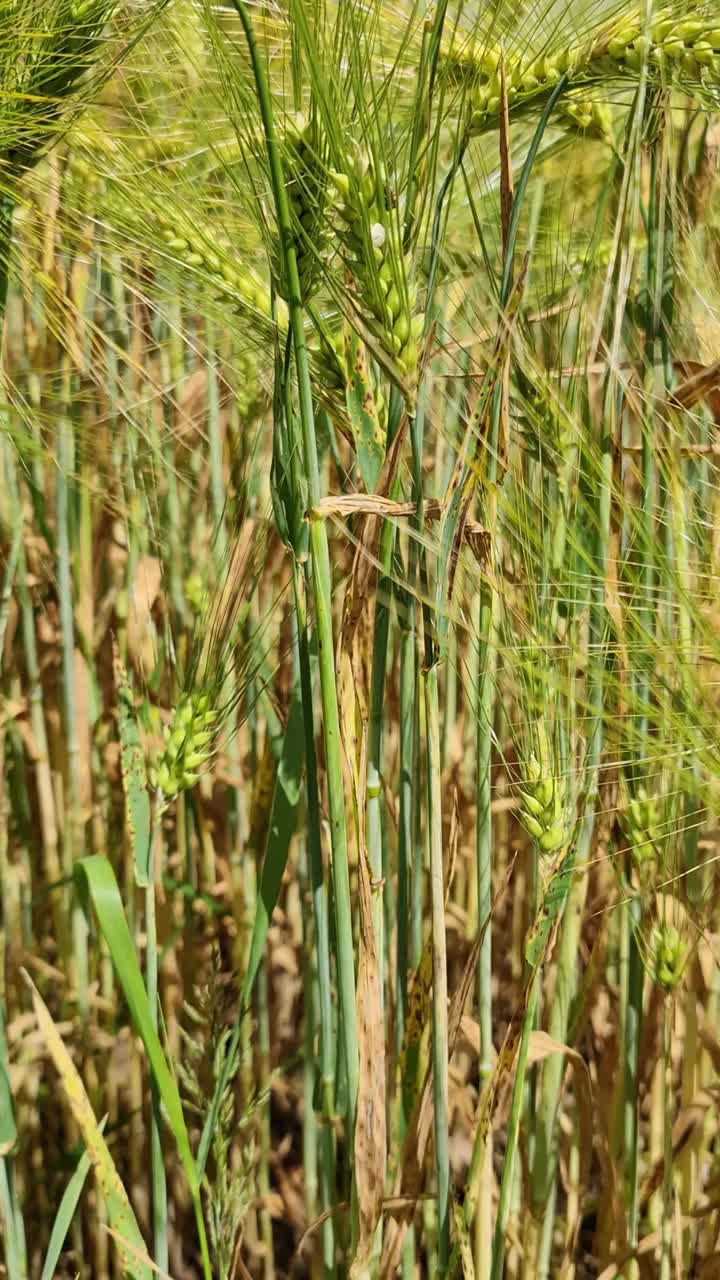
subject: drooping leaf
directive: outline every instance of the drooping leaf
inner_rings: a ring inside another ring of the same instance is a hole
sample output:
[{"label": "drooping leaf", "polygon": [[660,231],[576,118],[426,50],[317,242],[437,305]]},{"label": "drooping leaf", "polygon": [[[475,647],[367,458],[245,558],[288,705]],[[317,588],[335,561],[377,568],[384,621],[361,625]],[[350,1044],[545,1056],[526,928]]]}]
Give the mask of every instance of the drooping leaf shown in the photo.
[{"label": "drooping leaf", "polygon": [[346,364],[347,368],[346,401],[348,412],[354,435],[358,462],[365,487],[368,493],[374,492],[379,478],[385,456],[385,433],[380,423],[365,346],[361,339],[352,330],[348,330],[346,337]]},{"label": "drooping leaf", "polygon": [[358,1204],[359,1237],[350,1275],[353,1280],[369,1274],[377,1225],[380,1219],[385,1191],[386,1169],[386,1137],[385,1038],[381,989],[376,942],[373,926],[370,875],[364,851],[359,862],[360,933],[357,1000],[360,1065],[354,1148],[355,1179]]},{"label": "drooping leaf", "polygon": [[193,1200],[206,1277],[211,1275],[200,1196],[199,1184],[176,1081],[171,1071],[159,1040],[114,873],[108,859],[100,854],[78,860],[74,871],[75,879],[85,907],[91,902],[96,914],[100,929],[106,942],[136,1030],[145,1048],[166,1119],[174,1136]]},{"label": "drooping leaf", "polygon": [[87,1156],[94,1168],[98,1186],[106,1206],[109,1221],[116,1234],[116,1241],[125,1274],[133,1280],[152,1280],[154,1274],[149,1260],[141,1261],[147,1256],[144,1242],[136,1218],[93,1111],[80,1076],[42,998],[28,976],[26,975],[38,1024],[61,1081],[68,1102],[85,1144]]}]

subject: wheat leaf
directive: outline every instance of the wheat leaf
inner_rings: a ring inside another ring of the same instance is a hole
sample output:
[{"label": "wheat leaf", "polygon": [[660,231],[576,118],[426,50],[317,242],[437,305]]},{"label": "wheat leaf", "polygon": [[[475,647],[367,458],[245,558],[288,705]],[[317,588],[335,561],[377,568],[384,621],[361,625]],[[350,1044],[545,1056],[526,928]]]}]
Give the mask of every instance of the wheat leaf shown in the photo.
[{"label": "wheat leaf", "polygon": [[116,1239],[124,1274],[134,1280],[152,1280],[153,1272],[148,1262],[142,1261],[147,1257],[145,1246],[136,1218],[93,1111],[80,1076],[43,1000],[26,972],[25,979],[30,989],[34,1010],[38,1025],[59,1076],[72,1113],[84,1141],[88,1158],[93,1166],[99,1189],[105,1202],[109,1220],[116,1233]]}]

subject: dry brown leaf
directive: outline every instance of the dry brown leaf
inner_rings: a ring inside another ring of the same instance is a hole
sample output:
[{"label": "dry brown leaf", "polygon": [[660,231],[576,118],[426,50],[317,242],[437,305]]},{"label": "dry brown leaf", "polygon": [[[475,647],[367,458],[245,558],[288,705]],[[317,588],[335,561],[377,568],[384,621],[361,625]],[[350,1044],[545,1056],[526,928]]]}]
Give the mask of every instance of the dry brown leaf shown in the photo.
[{"label": "dry brown leaf", "polygon": [[[207,393],[208,371],[204,366],[200,366],[187,377],[176,399],[173,430],[177,440],[188,447],[192,444],[192,439],[203,426],[207,416]],[[226,383],[220,382],[221,404],[227,399],[228,393]]]},{"label": "dry brown leaf", "polygon": [[[635,1258],[642,1259],[659,1247],[662,1238],[661,1231],[657,1230],[644,1237],[635,1249],[625,1251],[598,1275],[597,1280],[613,1280],[623,1269],[628,1262]],[[688,1216],[680,1216],[679,1221],[683,1228],[692,1223],[692,1218]]]},{"label": "dry brown leaf", "polygon": [[710,991],[719,962],[720,954],[720,938],[716,935],[704,931],[697,937],[697,956],[700,970],[706,991]]},{"label": "dry brown leaf", "polygon": [[704,1047],[710,1056],[715,1072],[720,1074],[720,1040],[712,1030],[704,1025],[699,1031],[699,1037]]},{"label": "dry brown leaf", "polygon": [[360,906],[360,935],[357,998],[358,1037],[360,1053],[360,1066],[354,1150],[354,1170],[357,1194],[360,1232],[356,1254],[350,1272],[351,1277],[362,1274],[370,1261],[376,1228],[382,1212],[386,1170],[385,1034],[377,955],[372,918],[372,896],[366,859],[361,852],[359,864]]},{"label": "dry brown leaf", "polygon": [[155,629],[152,617],[152,610],[160,591],[162,583],[162,569],[159,559],[145,554],[138,559],[128,604],[127,631],[128,653],[133,662],[140,670],[149,671],[153,669],[155,648]]},{"label": "dry brown leaf", "polygon": [[[598,1255],[600,1262],[627,1249],[627,1220],[624,1201],[624,1189],[621,1176],[611,1150],[612,1109],[609,1095],[599,1096],[596,1091],[595,1143],[600,1169],[600,1184],[604,1191],[600,1200],[596,1230],[594,1252]],[[610,1059],[613,1065],[612,1071],[617,1069],[617,1056],[606,1049],[602,1056]]]},{"label": "dry brown leaf", "polygon": [[462,1206],[456,1202],[453,1206],[453,1217],[455,1233],[459,1246],[463,1280],[475,1280],[475,1269],[472,1249]]},{"label": "dry brown leaf", "polygon": [[[322,497],[311,513],[324,517],[333,516],[344,517],[359,514],[389,519],[398,519],[411,518],[417,514],[417,508],[415,502],[398,502],[377,494],[347,494]],[[465,530],[467,539],[474,542],[474,548],[485,547],[489,534],[485,526],[478,521],[467,520]],[[437,499],[426,499],[423,505],[423,516],[426,521],[432,523],[440,519],[444,510],[443,504]]]},{"label": "dry brown leaf", "polygon": [[460,1025],[460,1034],[465,1041],[472,1052],[479,1058],[481,1046],[480,1029],[479,1025],[475,1019],[468,1015],[463,1014]]},{"label": "dry brown leaf", "polygon": [[[698,1128],[705,1125],[709,1111],[717,1107],[717,1099],[709,1090],[700,1090],[679,1114],[673,1122],[671,1139],[673,1162],[678,1158]],[[639,1193],[639,1204],[641,1209],[662,1183],[664,1167],[664,1157],[660,1156],[647,1173]]]},{"label": "dry brown leaf", "polygon": [[698,1280],[720,1280],[720,1252],[705,1258],[701,1261],[697,1270],[697,1274]]},{"label": "dry brown leaf", "polygon": [[278,943],[272,946],[271,957],[271,962],[273,970],[279,969],[288,974],[294,977],[298,977],[300,970],[299,960],[296,948],[284,943]]},{"label": "dry brown leaf", "polygon": [[79,760],[79,800],[81,809],[88,809],[92,800],[91,780],[92,776],[91,759],[91,716],[90,711],[91,689],[91,677],[89,665],[79,648],[75,648],[73,654],[73,668],[76,704],[77,741]]},{"label": "dry brown leaf", "polygon": [[453,882],[457,861],[460,831],[460,804],[458,786],[453,784],[452,791],[449,831],[447,841],[448,852],[445,885],[444,901],[447,908],[451,886]]},{"label": "dry brown leaf", "polygon": [[[566,1044],[556,1040],[542,1030],[531,1032],[528,1051],[528,1065],[541,1062],[557,1054],[564,1055],[573,1071],[575,1082],[575,1097],[579,1118],[578,1128],[579,1132],[579,1163],[577,1201],[581,1204],[583,1190],[588,1184],[593,1148],[593,1097],[590,1073],[587,1063],[580,1053]],[[572,1256],[574,1252],[574,1243],[580,1224],[579,1219],[569,1227],[567,1255]]]},{"label": "dry brown leaf", "polygon": [[674,389],[670,400],[673,405],[683,408],[690,408],[700,401],[705,400],[711,410],[716,423],[720,423],[720,360],[707,366],[695,361],[675,361],[674,366],[677,372],[683,375],[684,381]]},{"label": "dry brown leaf", "polygon": [[[363,518],[344,607],[338,661],[338,678],[343,734],[343,747],[353,793],[357,846],[360,916],[357,994],[357,1024],[359,1059],[359,1078],[354,1140],[354,1168],[358,1207],[359,1237],[349,1276],[360,1277],[366,1272],[372,1253],[375,1233],[382,1211],[386,1170],[386,1114],[385,1033],[379,968],[373,920],[372,891],[366,836],[369,707],[371,692],[371,656],[375,609],[375,549],[381,526],[377,514]],[[379,479],[379,489],[389,485],[398,456],[391,447]]]},{"label": "dry brown leaf", "polygon": [[[423,1164],[432,1121],[432,1106],[431,1093],[432,1075],[429,1066],[421,1090],[410,1118],[401,1157],[395,1177],[394,1195],[407,1197],[409,1209],[389,1222],[385,1235],[379,1276],[386,1280],[394,1276],[399,1262],[406,1228],[412,1217],[412,1209],[420,1197]],[[455,1052],[465,1006],[476,975],[478,955],[491,920],[511,881],[515,862],[512,858],[505,880],[492,904],[489,916],[483,923],[465,963],[461,980],[451,997],[448,1021],[448,1036],[449,1058]]]}]

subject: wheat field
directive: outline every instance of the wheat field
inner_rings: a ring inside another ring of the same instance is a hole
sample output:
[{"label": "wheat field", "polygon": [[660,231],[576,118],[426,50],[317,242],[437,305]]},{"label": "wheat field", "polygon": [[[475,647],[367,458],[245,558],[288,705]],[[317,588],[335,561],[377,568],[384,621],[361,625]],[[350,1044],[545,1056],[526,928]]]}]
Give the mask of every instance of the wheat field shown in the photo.
[{"label": "wheat field", "polygon": [[465,1280],[709,1280],[720,1275],[720,696],[720,20],[713,6],[585,0],[474,3],[414,0],[0,0],[0,1209],[0,1274],[12,1280],[461,1277]]}]

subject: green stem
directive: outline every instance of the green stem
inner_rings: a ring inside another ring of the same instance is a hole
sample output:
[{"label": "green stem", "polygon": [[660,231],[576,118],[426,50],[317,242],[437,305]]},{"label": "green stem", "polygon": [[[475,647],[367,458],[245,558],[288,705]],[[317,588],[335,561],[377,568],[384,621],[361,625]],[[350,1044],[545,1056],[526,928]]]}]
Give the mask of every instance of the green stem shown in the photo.
[{"label": "green stem", "polygon": [[[63,706],[69,781],[69,811],[63,835],[65,874],[71,875],[74,861],[83,856],[83,828],[80,798],[80,751],[75,678],[74,612],[70,544],[69,478],[73,465],[73,437],[72,424],[64,411],[58,426],[58,462],[56,488],[57,516],[58,595],[61,622]],[[87,925],[80,902],[74,897],[72,908],[73,951],[80,1009],[83,1017],[88,1015],[88,970]],[[69,388],[66,387],[66,404],[69,400]]]},{"label": "green stem", "polygon": [[664,1069],[663,1092],[664,1110],[663,1121],[663,1210],[661,1228],[660,1280],[671,1280],[672,1272],[673,1179],[673,1139],[674,1103],[675,1099],[672,1060],[672,997],[666,993],[664,1003],[663,1026],[663,1065]]},{"label": "green stem", "polygon": [[530,978],[530,984],[522,1027],[513,1088],[502,1177],[495,1226],[491,1280],[502,1280],[504,1268],[505,1236],[510,1207],[522,1109],[530,1036],[534,1024],[538,997],[540,970],[539,965]]},{"label": "green stem", "polygon": [[[312,678],[304,585],[298,565],[294,562],[293,581],[295,610],[298,623],[297,639],[305,744],[307,812],[307,849],[309,858],[315,931],[315,944],[319,1005],[319,1056],[322,1123],[320,1145],[322,1208],[325,1213],[335,1204],[335,1158],[334,1135],[335,1055],[330,964],[330,938],[328,893],[323,870],[320,817],[320,806],[314,733]],[[326,1280],[334,1275],[335,1234],[332,1218],[329,1214],[323,1225],[323,1264]]]},{"label": "green stem", "polygon": [[0,672],[2,669],[2,664],[5,635],[16,571],[19,563],[22,540],[22,523],[18,522],[14,530],[13,537],[7,559],[0,598]]},{"label": "green stem", "polygon": [[[271,1162],[272,1142],[270,1106],[266,1105],[262,1110],[260,1132],[260,1155],[258,1177],[258,1189],[263,1203],[259,1212],[261,1237],[264,1257],[263,1268],[266,1280],[271,1280],[276,1275],[274,1254],[272,1220],[269,1209],[271,1189]],[[271,1081],[271,1049],[268,968],[263,961],[259,966],[256,983],[259,1086],[260,1091],[270,1093]]]},{"label": "green stem", "polygon": [[19,1214],[15,1192],[12,1166],[9,1158],[3,1157],[0,1161],[0,1223],[3,1229],[2,1233],[5,1264],[7,1270],[8,1280],[27,1280],[28,1272],[19,1232],[22,1224]]},{"label": "green stem", "polygon": [[427,753],[426,757],[428,820],[430,843],[430,865],[433,979],[432,1002],[432,1041],[434,1128],[437,1187],[438,1242],[437,1276],[446,1276],[450,1254],[449,1151],[448,1057],[447,968],[445,919],[445,881],[443,859],[440,729],[437,665],[433,665],[423,676],[425,700]]},{"label": "green stem", "polygon": [[[476,784],[477,808],[476,843],[477,905],[478,928],[482,928],[490,918],[492,901],[492,861],[493,841],[491,803],[492,734],[496,692],[495,676],[497,655],[496,632],[499,595],[487,582],[482,585],[479,595],[478,644],[480,650],[476,708],[477,720],[477,761]],[[477,972],[477,991],[480,1038],[479,1083],[481,1090],[491,1078],[493,1062],[492,981],[492,927],[489,922],[479,950]],[[480,1265],[477,1280],[486,1280],[490,1270],[491,1248],[493,1179],[484,1177],[481,1184],[481,1201],[478,1207],[478,1223],[476,1235],[476,1263]],[[489,1128],[485,1146],[485,1162],[492,1161],[493,1137]]]},{"label": "green stem", "polygon": [[[567,1042],[571,1000],[575,991],[577,959],[588,880],[585,869],[591,851],[598,794],[599,773],[603,744],[606,626],[605,582],[611,523],[613,453],[612,448],[613,427],[612,402],[608,397],[608,412],[604,415],[595,499],[598,521],[590,598],[588,635],[589,709],[585,812],[578,842],[576,864],[577,869],[562,922],[554,996],[550,1011],[548,1031],[551,1037],[561,1043]],[[561,1055],[552,1055],[544,1064],[536,1130],[536,1153],[532,1171],[531,1204],[534,1215],[545,1214],[544,1241],[551,1240],[550,1216],[554,1211],[554,1190],[556,1183],[558,1147],[557,1116],[565,1058]],[[539,1280],[548,1273],[541,1258],[537,1273]]]},{"label": "green stem", "polygon": [[[168,1236],[167,1226],[168,1214],[167,1186],[160,1133],[161,1129],[160,1096],[154,1078],[151,1078],[151,1171],[153,1238],[153,1259],[161,1271],[167,1272],[169,1267]],[[155,812],[150,842],[149,882],[145,892],[146,964],[146,988],[153,1026],[157,1032],[159,1026],[158,1005],[158,960],[155,881],[155,863],[156,849],[160,836],[160,815],[161,796],[156,797]]]},{"label": "green stem", "polygon": [[[421,889],[422,861],[415,840],[415,814],[414,803],[417,772],[416,642],[414,600],[409,592],[397,601],[402,612],[400,624],[400,783],[398,844],[396,966],[396,1054],[400,1057],[405,1034],[408,988],[408,968],[412,958],[416,963],[420,956],[411,955],[411,923],[413,912],[421,919],[422,901],[413,901],[417,896],[413,891],[415,882]],[[403,1248],[402,1267],[403,1280],[416,1276],[414,1231],[412,1224],[408,1228]],[[398,1102],[399,1110],[398,1143],[404,1140],[409,1114],[407,1093],[400,1087]],[[420,861],[419,874],[415,874],[415,862]]]},{"label": "green stem", "polygon": [[404,1037],[407,999],[407,985],[410,943],[409,932],[414,836],[414,812],[413,803],[415,768],[415,734],[416,714],[415,691],[415,656],[414,602],[409,594],[398,605],[404,609],[400,627],[400,776],[397,889],[397,930],[396,951],[397,961],[396,1030],[396,1053],[401,1052]]},{"label": "green stem", "polygon": [[14,198],[9,192],[5,191],[0,194],[0,320],[4,319],[7,298],[9,278],[9,266],[12,243],[12,227],[15,204]]},{"label": "green stem", "polygon": [[632,1249],[637,1245],[639,1237],[639,1106],[638,1092],[640,1045],[642,1026],[644,967],[637,935],[641,906],[638,898],[633,898],[627,905],[625,924],[628,931],[628,980],[624,1030],[624,1059],[623,1144],[625,1167],[626,1200],[628,1208],[628,1244]]},{"label": "green stem", "polygon": [[[343,1048],[348,1085],[348,1142],[352,1142],[359,1071],[355,1000],[355,978],[352,918],[337,689],[335,679],[334,644],[332,620],[332,582],[326,520],[310,517],[310,538],[326,763],[338,964],[338,984],[342,1014]],[[286,286],[297,377],[299,409],[305,469],[311,508],[317,508],[321,492],[309,359],[305,340],[304,313],[287,189],[275,129],[272,103],[266,71],[258,48],[248,6],[244,0],[234,0],[246,38],[263,123],[274,202],[277,217],[283,280]]]}]

